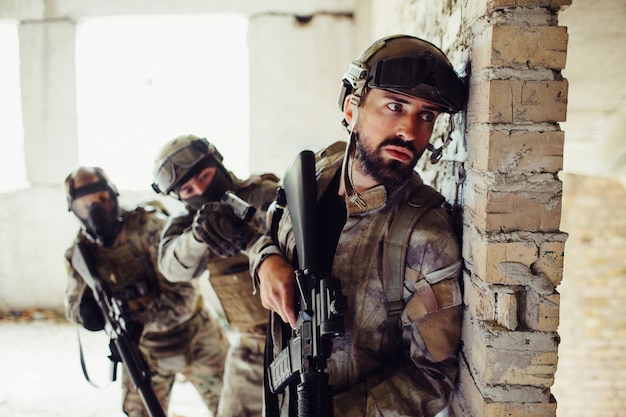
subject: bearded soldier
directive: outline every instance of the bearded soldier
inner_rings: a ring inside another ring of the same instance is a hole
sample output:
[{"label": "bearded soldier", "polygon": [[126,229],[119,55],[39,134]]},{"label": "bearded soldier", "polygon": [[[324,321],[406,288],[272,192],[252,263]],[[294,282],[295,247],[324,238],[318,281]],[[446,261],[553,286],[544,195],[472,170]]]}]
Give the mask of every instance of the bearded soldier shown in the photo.
[{"label": "bearded soldier", "polygon": [[[323,268],[341,281],[341,288],[347,299],[344,336],[334,339],[327,367],[329,382],[334,391],[333,402],[335,417],[389,416],[440,417],[449,415],[449,397],[453,390],[458,368],[456,353],[460,338],[462,302],[459,279],[462,264],[458,242],[446,211],[441,205],[443,198],[433,189],[424,185],[414,167],[426,149],[433,151],[432,161],[437,161],[442,152],[429,143],[436,119],[444,113],[454,114],[462,109],[464,96],[462,82],[441,50],[429,42],[408,35],[396,35],[377,40],[351,63],[343,79],[339,103],[348,133],[348,143],[338,142],[317,153],[316,170],[318,205],[318,248]],[[294,238],[288,204],[274,234],[257,241],[251,253],[251,272],[259,282],[263,304],[273,311],[272,330],[275,358],[281,351],[281,336],[296,326],[294,267]],[[270,416],[294,416],[303,391],[289,388],[267,403]],[[391,242],[404,242],[398,251]]]}]

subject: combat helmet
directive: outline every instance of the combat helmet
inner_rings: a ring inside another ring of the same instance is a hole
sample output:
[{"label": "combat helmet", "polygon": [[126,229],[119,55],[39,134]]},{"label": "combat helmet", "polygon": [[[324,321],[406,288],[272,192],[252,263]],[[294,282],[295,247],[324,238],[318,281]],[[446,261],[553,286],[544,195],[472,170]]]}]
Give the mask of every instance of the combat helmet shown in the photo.
[{"label": "combat helmet", "polygon": [[173,192],[179,200],[178,189],[189,179],[196,175],[203,169],[207,167],[217,167],[215,176],[203,195],[184,200],[192,209],[199,209],[202,204],[208,201],[218,201],[224,192],[233,186],[233,179],[222,163],[223,157],[214,145],[205,138],[190,134],[178,136],[168,142],[160,149],[153,165],[153,180],[152,187],[155,192],[167,195]]},{"label": "combat helmet", "polygon": [[[117,197],[119,193],[116,186],[109,178],[102,168],[98,167],[80,167],[68,175],[65,180],[66,196],[68,208],[68,211],[72,211],[72,205],[75,200],[85,195],[99,191],[108,191],[112,199],[117,203]],[[79,176],[87,176],[93,175],[100,180],[80,187],[75,187],[75,179]]]},{"label": "combat helmet", "polygon": [[343,111],[346,96],[353,94],[352,103],[358,107],[365,88],[376,88],[388,90],[422,99],[440,105],[445,112],[456,113],[462,109],[464,104],[464,88],[463,83],[442,51],[429,42],[409,35],[393,35],[381,39],[375,42],[363,52],[356,60],[351,62],[348,71],[344,74],[339,99],[339,107]]},{"label": "combat helmet", "polygon": [[[439,105],[442,111],[452,114],[459,112],[464,106],[465,95],[463,83],[442,51],[431,43],[416,37],[400,34],[385,37],[375,42],[362,52],[358,58],[350,63],[348,70],[343,76],[338,103],[340,109],[344,111],[346,99],[350,95],[350,105],[354,106],[354,120],[352,126],[344,118],[343,123],[350,135],[342,167],[342,173],[348,199],[363,209],[365,202],[359,192],[355,189],[351,178],[353,161],[356,157],[356,143],[354,127],[358,118],[358,109],[368,89],[375,88],[386,90],[414,97]],[[431,163],[437,163],[441,157],[443,148],[451,141],[451,135],[440,148],[436,149],[429,143],[427,147],[431,152]],[[450,119],[450,133],[454,129],[452,116]]]},{"label": "combat helmet", "polygon": [[[68,209],[73,212],[83,225],[88,235],[96,241],[106,247],[112,246],[122,227],[122,211],[118,201],[119,193],[115,185],[108,177],[101,167],[79,167],[65,178],[65,187]],[[108,192],[107,203],[99,199],[102,197],[90,197],[91,194]],[[80,183],[79,187],[75,183]]]},{"label": "combat helmet", "polygon": [[155,192],[164,194],[168,194],[176,188],[181,182],[200,161],[209,158],[221,166],[223,158],[215,146],[206,139],[191,134],[178,136],[166,143],[159,151],[153,165],[153,182],[152,187]]}]

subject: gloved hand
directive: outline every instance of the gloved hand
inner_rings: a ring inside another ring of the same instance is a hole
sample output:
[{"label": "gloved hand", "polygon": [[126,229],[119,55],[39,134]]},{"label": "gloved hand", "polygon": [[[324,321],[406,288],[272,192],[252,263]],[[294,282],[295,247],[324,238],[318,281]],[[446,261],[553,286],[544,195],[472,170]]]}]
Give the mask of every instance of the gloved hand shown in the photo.
[{"label": "gloved hand", "polygon": [[80,320],[84,328],[91,331],[96,331],[103,330],[105,326],[105,320],[101,310],[90,289],[86,289],[79,306],[79,314]]},{"label": "gloved hand", "polygon": [[208,202],[196,213],[193,224],[192,229],[194,235],[197,240],[206,243],[209,249],[216,255],[224,258],[233,256],[246,246],[252,239],[255,234],[254,229],[248,224],[237,218],[233,213],[230,207],[221,202]]}]

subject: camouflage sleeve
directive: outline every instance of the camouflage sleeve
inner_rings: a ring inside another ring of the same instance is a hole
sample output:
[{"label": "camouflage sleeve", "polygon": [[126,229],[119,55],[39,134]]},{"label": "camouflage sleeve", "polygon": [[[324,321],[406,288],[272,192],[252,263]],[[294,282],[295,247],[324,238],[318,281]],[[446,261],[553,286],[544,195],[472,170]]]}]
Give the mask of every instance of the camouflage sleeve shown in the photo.
[{"label": "camouflage sleeve", "polygon": [[[286,207],[278,225],[278,238],[280,247],[276,246],[268,234],[271,227],[269,216],[266,216],[266,225],[265,230],[266,234],[260,237],[249,250],[248,254],[250,261],[250,272],[255,282],[258,282],[258,267],[265,258],[270,255],[281,255],[289,262],[293,261],[295,246],[295,240],[293,233],[288,207]],[[337,142],[320,151],[316,155],[316,168],[318,175],[318,190],[325,189],[328,184],[332,179],[336,171],[340,166],[343,154],[346,148],[346,142]],[[273,183],[269,183],[264,182],[265,190],[271,190],[270,199],[265,196],[267,202],[264,206],[264,213],[267,211],[268,207],[276,198],[276,191],[280,185],[277,180]],[[265,191],[266,196],[269,192]]]},{"label": "camouflage sleeve", "polygon": [[281,254],[280,250],[276,247],[269,235],[271,224],[271,216],[267,214],[271,204],[275,201],[277,190],[280,186],[278,179],[274,177],[264,179],[258,183],[242,192],[242,198],[246,199],[249,203],[254,205],[257,210],[252,221],[255,228],[258,232],[258,237],[244,252],[249,258],[251,276],[258,283],[258,276],[256,272],[262,260],[270,254]]},{"label": "camouflage sleeve", "polygon": [[264,178],[248,187],[240,190],[241,197],[256,208],[256,212],[252,221],[254,227],[261,233],[266,233],[269,229],[269,225],[267,217],[267,211],[271,204],[275,201],[277,189],[280,187],[278,180],[274,177],[270,178]]},{"label": "camouflage sleeve", "polygon": [[270,255],[283,255],[279,248],[275,245],[270,236],[266,235],[263,235],[250,247],[247,254],[249,258],[250,268],[250,273],[256,284],[259,280],[258,275],[258,269],[263,260]]},{"label": "camouflage sleeve", "polygon": [[68,279],[66,286],[64,301],[65,313],[67,319],[72,322],[80,324],[79,309],[80,302],[87,285],[83,279],[76,272],[71,263],[72,254],[75,249],[75,245],[73,245],[65,252],[65,262]]},{"label": "camouflage sleeve", "polygon": [[249,250],[250,273],[256,283],[258,283],[258,269],[263,260],[268,256],[273,255],[280,255],[289,262],[293,259],[295,247],[295,237],[294,237],[290,218],[288,208],[285,207],[284,211],[280,219],[278,226],[278,235],[279,245],[276,245],[272,238],[270,237],[269,232],[258,239]]},{"label": "camouflage sleeve", "polygon": [[145,246],[150,255],[151,258],[155,265],[157,265],[158,259],[158,254],[161,237],[162,232],[167,222],[167,216],[162,212],[154,210],[155,211],[146,211],[143,221],[141,235]]},{"label": "camouflage sleeve", "polygon": [[158,253],[158,266],[160,271],[168,280],[173,282],[188,281],[202,274],[206,269],[206,264],[209,258],[209,251],[207,246],[202,242],[196,240],[191,230],[194,214],[189,212],[182,212],[180,214],[170,217],[162,232]]}]

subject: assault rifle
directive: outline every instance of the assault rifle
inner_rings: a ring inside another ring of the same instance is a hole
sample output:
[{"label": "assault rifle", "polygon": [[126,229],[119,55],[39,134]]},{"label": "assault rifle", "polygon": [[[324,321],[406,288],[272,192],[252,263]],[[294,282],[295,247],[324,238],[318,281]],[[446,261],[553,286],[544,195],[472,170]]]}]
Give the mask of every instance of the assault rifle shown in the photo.
[{"label": "assault rifle", "polygon": [[79,241],[73,251],[72,264],[75,269],[90,287],[105,319],[105,330],[110,339],[111,356],[110,357],[113,362],[113,380],[115,380],[115,370],[120,357],[136,390],[140,395],[146,409],[151,417],[167,417],[151,385],[151,372],[128,328],[128,323],[124,316],[127,310],[125,303],[112,295],[106,282],[100,278],[95,268],[89,251],[84,242]]},{"label": "assault rifle", "polygon": [[296,307],[298,312],[296,326],[287,345],[282,351],[269,365],[268,379],[272,393],[283,392],[286,386],[299,379],[297,387],[297,409],[299,417],[328,417],[333,415],[332,390],[328,383],[327,362],[332,350],[332,339],[343,336],[344,331],[343,316],[346,311],[346,300],[341,291],[339,280],[331,277],[324,271],[320,271],[317,247],[316,218],[317,198],[315,172],[315,155],[310,151],[303,151],[287,172],[284,179],[284,191],[292,222],[299,268],[296,272]]}]

